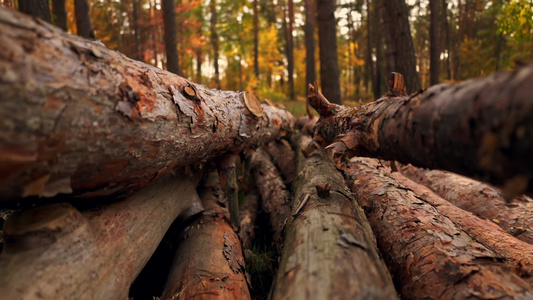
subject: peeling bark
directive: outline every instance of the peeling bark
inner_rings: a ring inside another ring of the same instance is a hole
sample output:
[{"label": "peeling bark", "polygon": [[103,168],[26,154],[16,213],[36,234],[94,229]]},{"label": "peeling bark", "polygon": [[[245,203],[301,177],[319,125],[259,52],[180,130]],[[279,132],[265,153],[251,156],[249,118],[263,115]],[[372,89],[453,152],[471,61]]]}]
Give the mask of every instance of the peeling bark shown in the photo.
[{"label": "peeling bark", "polygon": [[356,205],[342,177],[323,150],[317,149],[306,158],[301,150],[311,141],[311,137],[301,137],[296,140],[297,160],[299,173],[294,183],[295,201],[292,206],[292,216],[287,224],[285,245],[273,291],[273,299],[397,299],[390,275],[376,248],[376,242],[362,209]]},{"label": "peeling bark", "polygon": [[177,178],[169,175],[158,182],[138,192],[128,199],[103,207],[81,212],[67,203],[47,205],[32,209],[10,217],[5,224],[6,245],[0,257],[0,294],[7,299],[126,299],[131,284],[149,259],[171,224],[178,216],[187,217],[200,211],[202,207],[195,189],[197,182],[185,177]]},{"label": "peeling bark", "polygon": [[[533,297],[533,286],[527,280],[531,280],[530,265],[531,256],[529,247],[523,258],[525,260],[511,261],[511,256],[506,255],[501,248],[490,249],[498,240],[485,244],[486,240],[477,240],[481,235],[470,235],[475,231],[482,235],[479,220],[471,223],[473,216],[467,213],[458,214],[451,209],[440,211],[441,207],[427,200],[424,196],[418,195],[388,175],[388,170],[378,168],[379,164],[376,160],[363,158],[354,158],[343,168],[358,202],[362,205],[378,241],[380,249],[403,297],[411,299],[528,299]],[[523,248],[531,245],[515,240],[515,244],[521,243]],[[472,227],[472,231],[463,229],[465,224]],[[392,173],[396,176],[402,176],[397,173]],[[503,249],[509,245],[502,245]],[[496,235],[504,233],[499,231]]]},{"label": "peeling bark", "polygon": [[500,191],[488,185],[462,176],[447,172],[435,170],[427,170],[410,166],[405,166],[400,169],[402,174],[414,181],[426,186],[439,195],[453,204],[482,218],[490,220],[497,224],[506,231],[517,238],[530,244],[533,244],[533,199],[523,195],[515,198],[510,202],[506,202]]},{"label": "peeling bark", "polygon": [[278,170],[271,160],[267,152],[263,149],[259,148],[252,154],[251,161],[252,173],[261,196],[261,206],[263,211],[269,215],[271,225],[274,233],[273,242],[279,253],[283,247],[283,230],[290,214],[290,209],[289,205],[292,198],[284,183]]},{"label": "peeling bark", "polygon": [[327,144],[338,141],[330,146],[330,150],[341,156],[368,156],[400,161],[422,167],[447,170],[494,184],[502,187],[507,197],[533,191],[533,117],[533,101],[530,101],[530,88],[533,84],[533,64],[528,64],[512,72],[501,72],[482,79],[472,80],[456,84],[443,84],[432,87],[422,93],[396,97],[384,97],[372,103],[356,108],[350,108],[329,103],[316,87],[311,86],[309,92],[309,102],[322,116],[316,127],[316,132]]},{"label": "peeling bark", "polygon": [[282,140],[273,141],[268,144],[264,147],[283,176],[285,183],[292,182],[296,175],[296,167],[295,162],[296,156],[289,143],[286,139],[280,139]]},{"label": "peeling bark", "polygon": [[282,130],[292,128],[293,117],[286,111],[263,103],[260,117],[252,113],[245,103],[243,93],[212,90],[165,71],[130,59],[95,42],[67,34],[52,26],[16,12],[0,8],[0,44],[5,45],[0,56],[0,190],[3,199],[14,199],[25,196],[52,196],[59,193],[73,193],[78,196],[92,197],[123,194],[149,183],[168,173],[175,167],[208,161],[227,152],[239,153],[242,149],[276,139]]},{"label": "peeling bark", "polygon": [[183,239],[180,243],[161,299],[251,299],[245,277],[245,265],[239,238],[232,228],[230,221],[224,217],[224,211],[220,205],[220,199],[223,195],[215,173],[211,173],[206,181],[200,194],[205,210],[200,218],[194,222],[184,233]]},{"label": "peeling bark", "polygon": [[240,224],[239,231],[239,237],[241,238],[242,244],[244,249],[251,249],[252,245],[255,235],[255,221],[257,217],[258,208],[259,200],[259,196],[256,191],[252,191],[244,197],[243,202],[240,208],[239,213]]}]

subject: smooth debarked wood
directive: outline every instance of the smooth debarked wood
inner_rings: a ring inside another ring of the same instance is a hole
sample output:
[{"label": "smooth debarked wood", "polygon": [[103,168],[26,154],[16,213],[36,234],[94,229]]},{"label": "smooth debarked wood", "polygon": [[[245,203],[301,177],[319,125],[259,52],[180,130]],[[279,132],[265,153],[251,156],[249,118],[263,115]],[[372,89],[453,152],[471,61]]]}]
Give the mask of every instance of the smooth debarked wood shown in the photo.
[{"label": "smooth debarked wood", "polygon": [[448,216],[436,206],[400,183],[389,175],[390,170],[382,167],[377,160],[360,157],[351,159],[348,165],[343,167],[349,185],[357,200],[363,207],[378,241],[378,245],[399,290],[403,297],[410,299],[528,299],[533,297],[533,287],[527,280],[532,274],[521,274],[520,269],[499,254],[498,250],[494,249],[473,237],[458,224],[453,221],[472,214]]},{"label": "smooth debarked wood", "polygon": [[184,177],[177,178],[169,175],[156,183],[139,191],[128,199],[98,208],[80,212],[68,203],[53,204],[32,209],[10,217],[5,224],[5,233],[6,241],[4,250],[0,256],[0,297],[7,299],[126,299],[131,284],[149,259],[173,221],[178,217],[187,217],[200,211],[202,207],[196,191],[196,180]]},{"label": "smooth debarked wood", "polygon": [[506,231],[519,239],[533,245],[533,199],[524,195],[519,196],[510,201],[506,201],[499,190],[481,182],[464,177],[453,173],[442,171],[417,168],[409,165],[400,168],[401,173],[412,180],[426,186],[439,195],[453,204],[482,218],[488,219],[495,223]]},{"label": "smooth debarked wood", "polygon": [[238,153],[244,149],[276,139],[283,130],[292,130],[293,116],[285,110],[256,102],[255,97],[246,97],[246,93],[212,90],[173,74],[140,62],[132,60],[117,52],[105,48],[101,43],[70,35],[53,26],[11,10],[0,8],[0,43],[3,47],[0,56],[0,181],[0,193],[5,200],[29,196],[50,197],[57,194],[71,194],[83,197],[93,197],[125,194],[160,178],[176,167],[209,161],[225,153]]},{"label": "smooth debarked wood", "polygon": [[345,184],[342,176],[322,149],[318,148],[306,157],[301,150],[311,141],[310,137],[296,138],[298,174],[293,186],[296,201],[292,204],[292,215],[286,226],[285,244],[271,299],[397,299],[390,275],[376,248],[376,242],[362,209],[357,206]]}]

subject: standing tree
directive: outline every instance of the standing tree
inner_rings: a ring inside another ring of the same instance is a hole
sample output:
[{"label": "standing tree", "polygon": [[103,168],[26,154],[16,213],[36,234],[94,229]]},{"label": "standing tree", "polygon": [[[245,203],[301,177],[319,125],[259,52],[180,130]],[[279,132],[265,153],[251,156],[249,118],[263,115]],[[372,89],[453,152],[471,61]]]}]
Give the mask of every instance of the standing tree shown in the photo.
[{"label": "standing tree", "polygon": [[141,49],[142,45],[141,38],[140,14],[142,13],[140,0],[132,0],[132,20],[133,32],[134,44],[134,48],[135,54],[134,52],[133,58],[137,60],[144,61],[144,57],[143,52]]},{"label": "standing tree", "polygon": [[429,0],[430,8],[430,84],[434,85],[439,83],[440,67],[440,49],[439,40],[440,42],[439,31],[440,28],[439,23],[439,7],[440,5],[439,0]]},{"label": "standing tree", "polygon": [[259,80],[259,17],[258,4],[258,0],[253,0],[253,21],[254,43],[254,73],[257,80]]},{"label": "standing tree", "polygon": [[53,23],[53,24],[61,28],[66,31],[67,31],[67,18],[66,5],[65,0],[52,0]]},{"label": "standing tree", "polygon": [[293,36],[294,14],[294,5],[293,0],[288,0],[288,14],[289,20],[287,28],[287,50],[288,72],[289,94],[289,100],[294,100],[295,96],[294,89],[294,41]]},{"label": "standing tree", "polygon": [[317,15],[319,38],[320,72],[322,92],[331,102],[339,104],[342,102],[341,97],[338,62],[336,32],[336,22],[334,13],[335,9],[335,0],[317,0]]},{"label": "standing tree", "polygon": [[167,70],[172,73],[179,74],[179,60],[177,48],[177,39],[176,16],[175,5],[174,0],[162,0],[162,4],[164,27],[164,32],[165,48],[167,60]]},{"label": "standing tree", "polygon": [[216,0],[210,0],[211,20],[211,41],[213,49],[213,56],[215,76],[215,87],[219,90],[221,87],[220,83],[219,66],[218,62],[219,56],[219,49],[217,29],[217,17]]},{"label": "standing tree", "polygon": [[390,0],[385,1],[386,19],[391,37],[389,47],[393,50],[394,62],[396,71],[404,75],[406,85],[408,93],[418,91],[420,88],[420,82],[417,74],[415,53],[413,43],[408,16],[408,12],[406,4],[404,0]]},{"label": "standing tree", "polygon": [[19,0],[19,9],[20,11],[35,17],[37,17],[50,23],[51,23],[51,18],[49,6],[49,0]]},{"label": "standing tree", "polygon": [[367,86],[373,85],[374,97],[377,98],[381,95],[376,93],[376,80],[374,68],[374,63],[372,55],[373,50],[373,45],[372,41],[373,33],[371,29],[372,25],[371,18],[371,7],[370,0],[366,0],[367,16],[367,39],[366,64],[365,62],[367,74],[366,78]]},{"label": "standing tree", "polygon": [[94,34],[92,30],[91,21],[89,11],[89,5],[88,0],[75,0],[74,3],[76,21],[77,33],[80,36],[87,38],[95,38]]},{"label": "standing tree", "polygon": [[304,0],[305,10],[305,23],[304,27],[305,37],[306,61],[306,83],[313,83],[316,79],[315,51],[315,29],[316,7],[316,0]]}]

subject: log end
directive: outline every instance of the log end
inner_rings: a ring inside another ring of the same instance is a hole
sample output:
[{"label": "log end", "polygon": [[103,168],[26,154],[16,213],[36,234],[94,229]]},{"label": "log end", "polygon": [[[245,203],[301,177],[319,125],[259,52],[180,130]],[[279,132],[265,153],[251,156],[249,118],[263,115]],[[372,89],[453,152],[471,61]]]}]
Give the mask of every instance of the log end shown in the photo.
[{"label": "log end", "polygon": [[385,96],[390,97],[406,96],[407,95],[405,83],[403,75],[399,73],[395,72],[392,72],[389,74],[388,91]]},{"label": "log end", "polygon": [[241,94],[244,100],[244,102],[249,111],[254,115],[259,118],[262,117],[263,113],[263,109],[260,103],[253,93],[247,91]]},{"label": "log end", "polygon": [[308,89],[308,103],[318,112],[321,117],[327,117],[333,115],[333,110],[337,105],[331,103],[327,100],[323,94],[318,91],[318,84],[316,80],[313,84],[309,84]]}]

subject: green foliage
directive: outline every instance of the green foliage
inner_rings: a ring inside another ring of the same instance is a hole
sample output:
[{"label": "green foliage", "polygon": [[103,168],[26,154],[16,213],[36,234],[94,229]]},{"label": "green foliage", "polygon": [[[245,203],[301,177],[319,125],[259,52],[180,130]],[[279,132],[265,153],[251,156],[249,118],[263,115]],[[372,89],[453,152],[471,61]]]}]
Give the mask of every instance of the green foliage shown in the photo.
[{"label": "green foliage", "polygon": [[517,60],[529,60],[533,59],[533,1],[529,0],[513,0],[504,4],[501,9],[498,18],[498,31],[506,37],[512,50],[512,59]]}]

